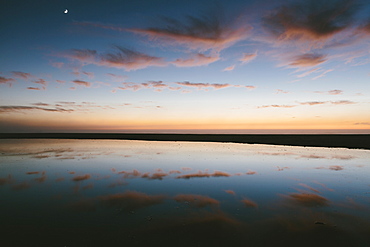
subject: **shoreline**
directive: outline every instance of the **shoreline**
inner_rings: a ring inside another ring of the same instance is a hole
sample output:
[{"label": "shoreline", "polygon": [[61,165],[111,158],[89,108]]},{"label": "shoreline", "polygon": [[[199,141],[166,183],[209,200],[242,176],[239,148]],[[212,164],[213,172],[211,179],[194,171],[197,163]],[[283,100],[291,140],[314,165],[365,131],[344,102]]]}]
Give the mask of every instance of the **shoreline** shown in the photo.
[{"label": "shoreline", "polygon": [[339,148],[362,149],[370,150],[370,134],[151,134],[119,133],[0,133],[0,139],[93,139],[97,140],[102,139],[129,140],[162,141],[178,141],[201,142],[241,143],[250,144],[285,145],[288,146],[299,146],[318,147]]}]

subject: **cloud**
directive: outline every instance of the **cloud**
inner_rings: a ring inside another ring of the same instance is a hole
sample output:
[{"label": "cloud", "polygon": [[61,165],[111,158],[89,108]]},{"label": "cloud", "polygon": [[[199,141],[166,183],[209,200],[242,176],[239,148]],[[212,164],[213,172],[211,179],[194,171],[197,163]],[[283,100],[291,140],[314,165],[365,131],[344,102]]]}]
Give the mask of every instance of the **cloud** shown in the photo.
[{"label": "cloud", "polygon": [[205,206],[219,205],[220,203],[219,201],[214,199],[207,196],[198,195],[188,194],[179,194],[172,198],[177,202],[184,203],[188,203],[190,206],[200,208],[207,207]]},{"label": "cloud", "polygon": [[308,105],[312,106],[313,105],[318,105],[325,104],[328,102],[322,101],[311,101],[309,102],[302,102],[299,104],[304,105]]},{"label": "cloud", "polygon": [[192,55],[188,58],[186,59],[177,59],[171,63],[178,67],[187,67],[202,66],[207,65],[214,62],[218,61],[220,59],[219,54],[211,55],[207,56],[201,53],[197,53]]},{"label": "cloud", "polygon": [[290,66],[295,67],[309,67],[318,65],[327,61],[326,55],[321,54],[305,53],[307,54],[299,55],[294,57],[292,62],[289,63]]},{"label": "cloud", "polygon": [[0,84],[8,84],[6,83],[11,84],[13,82],[17,81],[16,80],[12,78],[7,78],[0,76]]},{"label": "cloud", "polygon": [[240,59],[238,60],[242,62],[242,64],[248,63],[253,60],[257,57],[257,52],[253,53],[244,53]]},{"label": "cloud", "polygon": [[26,80],[33,77],[34,76],[29,73],[22,72],[18,71],[12,71],[11,74],[12,72],[13,76],[17,78]]},{"label": "cloud", "polygon": [[107,74],[113,81],[117,82],[121,82],[127,79],[127,76],[119,75],[111,73],[107,73]]},{"label": "cloud", "polygon": [[339,101],[330,101],[330,103],[336,105],[355,104],[355,102],[347,100],[341,100]]},{"label": "cloud", "polygon": [[135,51],[121,47],[115,45],[115,52],[110,53],[98,54],[97,50],[81,49],[73,49],[68,52],[62,56],[78,61],[84,64],[94,64],[100,66],[114,67],[115,68],[124,69],[128,71],[140,69],[145,68],[151,66],[166,66],[168,63],[163,60],[163,58],[151,56],[146,54]]},{"label": "cloud", "polygon": [[39,84],[46,86],[47,84],[47,83],[43,78],[42,80],[41,78],[32,82]]},{"label": "cloud", "polygon": [[76,181],[76,182],[90,179],[91,177],[91,175],[89,174],[84,174],[86,175],[76,176],[73,178],[72,177],[72,181]]},{"label": "cloud", "polygon": [[0,106],[0,113],[8,113],[21,111],[36,110],[40,110],[50,112],[68,112],[75,111],[72,109],[66,109],[58,107],[54,108],[48,108],[33,106]]},{"label": "cloud", "polygon": [[165,42],[166,44],[181,45],[193,49],[198,49],[203,50],[214,49],[221,50],[230,46],[246,38],[251,27],[244,24],[239,26],[234,24],[228,24],[220,18],[223,15],[220,13],[216,13],[214,14],[206,15],[201,17],[187,16],[187,23],[182,23],[181,21],[171,18],[163,18],[164,23],[163,27],[155,27],[144,29],[137,28],[127,29],[128,31],[146,36],[151,40],[157,40]]},{"label": "cloud", "polygon": [[161,195],[147,195],[147,194],[134,191],[125,191],[127,192],[110,195],[104,196],[99,197],[100,202],[109,207],[113,207],[118,208],[121,210],[128,211],[136,210],[158,204],[162,203],[167,196]]},{"label": "cloud", "polygon": [[230,71],[234,70],[235,66],[236,65],[232,65],[232,66],[227,67],[222,71]]},{"label": "cloud", "polygon": [[245,174],[250,175],[254,175],[258,173],[254,171],[253,171],[249,171]]},{"label": "cloud", "polygon": [[71,82],[77,85],[81,85],[86,87],[90,87],[91,85],[91,83],[86,81],[80,80],[74,80]]},{"label": "cloud", "polygon": [[343,93],[343,91],[341,90],[330,90],[328,91],[314,91],[314,93],[326,94],[333,95],[338,95]]},{"label": "cloud", "polygon": [[296,107],[296,105],[266,105],[262,106],[258,106],[257,108],[289,108]]},{"label": "cloud", "polygon": [[41,90],[45,90],[45,88],[40,89],[42,88],[32,87],[27,87],[28,90],[38,90],[36,91]]},{"label": "cloud", "polygon": [[305,0],[296,1],[278,8],[273,11],[263,19],[264,26],[268,31],[281,40],[297,40],[301,39],[306,40],[324,40],[348,28],[352,25],[354,16],[359,6],[356,1],[350,0],[337,0],[327,1]]},{"label": "cloud", "polygon": [[314,80],[315,80],[324,76],[328,73],[334,71],[333,69],[331,69],[324,71],[324,72],[317,76],[311,79]]},{"label": "cloud", "polygon": [[199,90],[204,88],[211,87],[215,89],[219,89],[228,87],[232,87],[234,85],[229,84],[225,84],[211,83],[193,83],[186,81],[184,82],[177,82],[178,85],[186,86],[191,87],[197,87]]},{"label": "cloud", "polygon": [[354,123],[354,125],[370,125],[370,122],[356,122],[358,123]]},{"label": "cloud", "polygon": [[282,89],[277,89],[275,94],[282,94],[280,93],[286,94],[290,92],[282,90],[280,90]]},{"label": "cloud", "polygon": [[312,69],[307,71],[301,74],[297,75],[295,76],[299,78],[305,77],[311,74],[316,72],[322,68],[314,68]]}]

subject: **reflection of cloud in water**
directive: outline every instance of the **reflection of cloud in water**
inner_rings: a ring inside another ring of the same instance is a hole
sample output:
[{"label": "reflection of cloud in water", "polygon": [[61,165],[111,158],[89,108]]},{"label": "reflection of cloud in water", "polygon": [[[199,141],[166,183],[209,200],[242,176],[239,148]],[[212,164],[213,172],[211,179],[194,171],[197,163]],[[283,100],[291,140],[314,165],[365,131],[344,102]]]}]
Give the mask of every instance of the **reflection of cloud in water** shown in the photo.
[{"label": "reflection of cloud in water", "polygon": [[35,171],[31,172],[26,172],[27,175],[39,174],[41,172]]},{"label": "reflection of cloud in water", "polygon": [[147,207],[158,204],[161,204],[166,197],[167,196],[161,195],[147,195],[147,194],[134,191],[127,191],[124,193],[122,193],[104,196],[100,196],[99,199],[103,204],[109,207],[114,207],[127,211],[136,210],[142,208]]},{"label": "reflection of cloud in water", "polygon": [[284,171],[286,169],[291,169],[288,167],[281,167],[277,166],[277,171]]},{"label": "reflection of cloud in water", "polygon": [[315,207],[328,206],[329,202],[329,200],[324,197],[315,194],[303,193],[292,193],[288,195],[281,195],[285,198],[289,200],[287,201],[296,205],[307,207]]},{"label": "reflection of cloud in water", "polygon": [[330,166],[329,168],[330,170],[339,171],[344,169],[343,166],[335,165],[334,166]]},{"label": "reflection of cloud in water", "polygon": [[215,205],[219,205],[220,202],[219,201],[214,199],[207,196],[198,195],[188,194],[179,194],[172,198],[176,201],[182,203],[186,203],[194,207],[201,208],[208,206]]},{"label": "reflection of cloud in water", "polygon": [[312,182],[322,186],[324,188],[329,191],[334,191],[334,189],[329,188],[324,184],[317,181],[312,181]]},{"label": "reflection of cloud in water", "polygon": [[232,195],[236,195],[236,193],[232,190],[224,190],[225,192]]},{"label": "reflection of cloud in water", "polygon": [[142,175],[141,174],[138,170],[135,169],[131,172],[125,171],[121,171],[117,173],[120,174],[124,174],[124,178],[134,177],[138,177]]},{"label": "reflection of cloud in water", "polygon": [[94,199],[83,199],[76,202],[72,203],[68,205],[67,204],[67,208],[69,208],[75,211],[84,212],[92,212],[96,211],[96,203]]},{"label": "reflection of cloud in water", "polygon": [[186,167],[184,167],[180,168],[184,171],[188,171],[192,170],[192,168]]},{"label": "reflection of cloud in water", "polygon": [[318,193],[320,193],[320,191],[309,186],[305,184],[301,183],[297,184],[312,191]]},{"label": "reflection of cloud in water", "polygon": [[0,178],[0,187],[1,185],[10,184],[14,182],[14,181],[11,174],[8,175],[8,176],[4,178]]},{"label": "reflection of cloud in water", "polygon": [[39,178],[35,178],[34,180],[40,183],[44,183],[42,182],[46,181],[47,177],[48,176],[44,175],[43,176]]},{"label": "reflection of cloud in water", "polygon": [[245,207],[252,208],[258,208],[258,204],[253,201],[246,198],[244,198],[240,201],[244,204]]},{"label": "reflection of cloud in water", "polygon": [[17,191],[27,189],[31,187],[31,185],[30,184],[26,182],[21,182],[23,183],[16,184],[12,186],[12,190],[16,190]]},{"label": "reflection of cloud in water", "polygon": [[171,170],[170,169],[169,174],[181,174],[181,171],[177,170]]},{"label": "reflection of cloud in water", "polygon": [[142,178],[153,179],[153,180],[156,179],[160,180],[164,179],[162,178],[169,175],[168,174],[163,172],[156,172],[158,173],[154,173],[150,175],[149,173],[146,173],[142,175]]},{"label": "reflection of cloud in water", "polygon": [[91,175],[89,174],[84,174],[86,175],[76,176],[71,180],[78,182],[76,181],[81,181],[86,180],[91,178]]},{"label": "reflection of cloud in water", "polygon": [[64,181],[66,179],[63,177],[59,178],[58,178],[54,181],[59,182]]},{"label": "reflection of cloud in water", "polygon": [[191,174],[187,174],[175,177],[181,179],[187,179],[194,178],[199,177],[197,178],[208,177],[228,177],[232,176],[228,173],[220,171],[216,171],[213,173],[208,173],[200,171],[197,173]]},{"label": "reflection of cloud in water", "polygon": [[251,170],[246,173],[248,175],[253,175],[258,173],[254,171],[252,171]]}]

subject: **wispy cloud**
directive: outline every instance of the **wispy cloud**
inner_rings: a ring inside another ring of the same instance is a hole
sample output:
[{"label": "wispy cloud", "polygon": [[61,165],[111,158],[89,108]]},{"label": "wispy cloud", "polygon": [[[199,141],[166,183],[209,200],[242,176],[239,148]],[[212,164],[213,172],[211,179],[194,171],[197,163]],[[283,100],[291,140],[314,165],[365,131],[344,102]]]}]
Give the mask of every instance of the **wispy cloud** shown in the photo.
[{"label": "wispy cloud", "polygon": [[200,66],[204,66],[217,61],[220,59],[219,54],[210,55],[208,56],[201,53],[197,53],[192,55],[188,58],[184,59],[181,58],[177,59],[171,63],[178,67],[189,67]]},{"label": "wispy cloud", "polygon": [[8,78],[0,76],[0,84],[7,84],[12,85],[12,83],[16,81],[16,80],[12,78]]},{"label": "wispy cloud", "polygon": [[358,123],[354,123],[354,125],[370,125],[370,122],[356,122]]},{"label": "wispy cloud", "polygon": [[91,85],[91,83],[86,81],[80,80],[74,80],[71,82],[77,85],[85,86],[86,87],[90,87]]},{"label": "wispy cloud", "polygon": [[32,106],[0,106],[0,113],[6,113],[19,112],[33,110],[38,110],[50,112],[69,112],[73,111],[73,109],[55,108],[48,108]]},{"label": "wispy cloud", "polygon": [[301,102],[298,104],[305,105],[311,105],[309,106],[318,105],[328,104],[341,105],[353,104],[357,103],[352,101],[346,100],[340,100],[338,101],[313,101],[305,102]]},{"label": "wispy cloud", "polygon": [[242,62],[242,64],[247,63],[253,60],[257,57],[257,52],[253,53],[244,53],[240,59],[238,60]]},{"label": "wispy cloud", "polygon": [[328,91],[314,91],[314,93],[324,94],[333,95],[338,95],[343,94],[343,91],[341,90],[330,90]]},{"label": "wispy cloud", "polygon": [[40,78],[40,79],[33,81],[34,83],[43,85],[44,86],[48,85],[47,84],[47,82],[43,79]]},{"label": "wispy cloud", "polygon": [[289,108],[296,107],[296,105],[265,105],[261,106],[256,107],[258,108]]},{"label": "wispy cloud", "polygon": [[18,71],[13,71],[11,72],[13,76],[17,78],[26,80],[31,78],[34,76],[29,73],[22,72]]},{"label": "wispy cloud", "polygon": [[168,64],[163,58],[151,56],[146,54],[135,51],[121,47],[115,45],[115,51],[110,53],[106,53],[100,54],[95,50],[83,49],[74,49],[62,55],[63,56],[71,59],[76,60],[84,64],[94,64],[100,66],[104,66],[124,69],[128,71],[140,69],[145,68],[151,66],[164,66]]},{"label": "wispy cloud", "polygon": [[225,84],[211,83],[193,83],[186,81],[184,82],[177,82],[178,86],[179,85],[190,87],[195,87],[199,89],[207,88],[210,87],[215,89],[219,89],[228,87],[232,87],[234,85],[229,84]]},{"label": "wispy cloud", "polygon": [[295,56],[293,59],[289,64],[289,66],[294,67],[309,67],[318,65],[323,63],[326,61],[327,61],[326,55],[320,54],[306,53],[306,54]]},{"label": "wispy cloud", "polygon": [[230,71],[234,70],[235,66],[236,65],[232,65],[228,67],[227,66],[224,70],[223,68],[223,71]]},{"label": "wispy cloud", "polygon": [[226,21],[221,18],[222,14],[220,13],[213,13],[215,14],[206,15],[199,17],[191,16],[187,16],[187,23],[171,18],[163,18],[163,27],[155,27],[143,29],[138,28],[126,29],[128,31],[146,36],[155,41],[157,40],[167,43],[165,44],[180,45],[193,49],[204,50],[212,49],[221,50],[230,46],[241,40],[246,38],[251,27],[245,25],[241,25],[237,22],[229,24],[230,22],[226,23]]}]

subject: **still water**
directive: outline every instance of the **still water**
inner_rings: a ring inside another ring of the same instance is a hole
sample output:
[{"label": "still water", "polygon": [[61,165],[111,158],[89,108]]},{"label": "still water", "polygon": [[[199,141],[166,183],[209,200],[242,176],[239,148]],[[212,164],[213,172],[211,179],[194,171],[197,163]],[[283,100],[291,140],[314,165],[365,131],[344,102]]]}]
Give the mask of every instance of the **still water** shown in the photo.
[{"label": "still water", "polygon": [[118,140],[10,140],[0,140],[0,246],[249,246],[370,246],[370,151],[345,149],[217,143],[132,141]]}]

